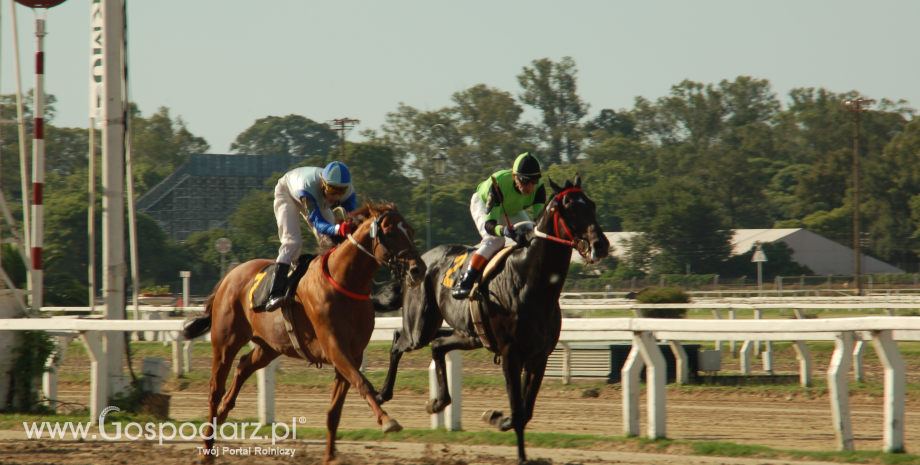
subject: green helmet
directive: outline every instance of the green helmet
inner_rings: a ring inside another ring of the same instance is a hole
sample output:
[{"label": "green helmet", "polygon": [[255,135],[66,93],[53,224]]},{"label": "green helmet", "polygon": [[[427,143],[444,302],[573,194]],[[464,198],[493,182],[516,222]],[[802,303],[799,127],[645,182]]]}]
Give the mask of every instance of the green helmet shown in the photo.
[{"label": "green helmet", "polygon": [[514,175],[524,180],[534,182],[542,177],[541,172],[540,164],[536,157],[535,157],[528,152],[525,152],[517,157],[513,165],[512,171]]}]

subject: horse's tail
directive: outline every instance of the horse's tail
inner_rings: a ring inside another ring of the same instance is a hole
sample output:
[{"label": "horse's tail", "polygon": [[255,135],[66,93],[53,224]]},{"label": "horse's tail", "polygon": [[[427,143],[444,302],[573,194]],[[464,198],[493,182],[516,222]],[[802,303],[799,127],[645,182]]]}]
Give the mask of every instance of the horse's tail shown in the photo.
[{"label": "horse's tail", "polygon": [[372,295],[370,299],[374,307],[376,313],[381,313],[398,310],[402,305],[403,291],[404,287],[402,281],[394,278],[388,282],[377,292]]},{"label": "horse's tail", "polygon": [[213,306],[216,295],[222,280],[220,280],[206,300],[205,307],[205,311],[203,315],[199,317],[190,319],[189,323],[185,327],[182,332],[184,338],[190,340],[201,336],[209,332],[212,324]]}]

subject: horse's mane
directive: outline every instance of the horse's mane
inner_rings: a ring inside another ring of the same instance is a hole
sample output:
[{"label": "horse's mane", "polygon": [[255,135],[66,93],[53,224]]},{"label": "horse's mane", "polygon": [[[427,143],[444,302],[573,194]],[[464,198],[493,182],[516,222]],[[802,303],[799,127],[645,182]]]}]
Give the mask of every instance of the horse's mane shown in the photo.
[{"label": "horse's mane", "polygon": [[[373,216],[378,216],[388,211],[398,209],[394,203],[387,203],[377,204],[369,199],[365,199],[365,205],[348,214],[346,221],[351,222],[356,228],[362,224]],[[323,255],[344,241],[341,237],[332,237],[321,235],[317,247],[317,255]]]}]

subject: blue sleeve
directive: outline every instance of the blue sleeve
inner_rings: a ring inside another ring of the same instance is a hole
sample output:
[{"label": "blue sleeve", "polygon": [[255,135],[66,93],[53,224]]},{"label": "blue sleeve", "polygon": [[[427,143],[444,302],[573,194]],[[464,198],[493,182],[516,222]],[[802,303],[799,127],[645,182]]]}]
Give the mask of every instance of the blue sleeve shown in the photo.
[{"label": "blue sleeve", "polygon": [[335,234],[335,225],[328,222],[322,215],[316,207],[316,200],[312,195],[305,191],[301,191],[300,193],[302,197],[306,197],[310,202],[312,209],[309,211],[308,218],[310,222],[317,231],[318,233],[331,236]]},{"label": "blue sleeve", "polygon": [[343,201],[340,202],[341,206],[345,209],[346,212],[350,213],[356,210],[357,207],[356,202],[356,193],[351,193],[353,194]]},{"label": "blue sleeve", "polygon": [[335,234],[335,225],[330,223],[322,216],[318,210],[319,209],[315,209],[310,213],[308,217],[310,221],[318,233],[331,236]]}]

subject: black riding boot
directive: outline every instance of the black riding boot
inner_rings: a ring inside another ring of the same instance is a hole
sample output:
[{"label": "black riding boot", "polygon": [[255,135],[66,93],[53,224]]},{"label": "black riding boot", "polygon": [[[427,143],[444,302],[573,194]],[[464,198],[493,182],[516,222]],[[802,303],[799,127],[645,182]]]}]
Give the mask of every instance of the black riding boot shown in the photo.
[{"label": "black riding boot", "polygon": [[288,279],[288,275],[290,268],[290,264],[276,263],[275,266],[275,271],[272,282],[269,299],[265,307],[266,311],[272,311],[288,303],[286,300],[286,287]]},{"label": "black riding boot", "polygon": [[452,295],[453,298],[459,300],[463,300],[468,298],[475,283],[481,275],[481,271],[471,267],[469,267],[457,287],[453,290]]}]

